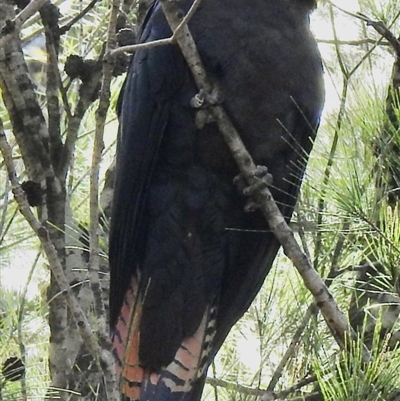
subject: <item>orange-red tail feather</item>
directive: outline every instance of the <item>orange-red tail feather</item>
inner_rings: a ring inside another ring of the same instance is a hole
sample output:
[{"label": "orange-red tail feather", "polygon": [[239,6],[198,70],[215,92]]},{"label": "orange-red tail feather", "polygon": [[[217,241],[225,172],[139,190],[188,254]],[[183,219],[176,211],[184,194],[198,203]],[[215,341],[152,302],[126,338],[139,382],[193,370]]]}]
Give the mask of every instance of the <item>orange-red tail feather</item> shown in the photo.
[{"label": "orange-red tail feather", "polygon": [[142,367],[139,360],[140,324],[142,308],[138,296],[138,281],[133,281],[131,287],[125,296],[120,315],[112,333],[112,339],[116,364],[117,377],[122,395],[133,401],[190,401],[194,382],[202,377],[205,373],[212,357],[212,342],[215,332],[216,307],[207,308],[199,327],[193,335],[184,339],[179,347],[173,360],[169,365],[156,372],[150,372]]}]

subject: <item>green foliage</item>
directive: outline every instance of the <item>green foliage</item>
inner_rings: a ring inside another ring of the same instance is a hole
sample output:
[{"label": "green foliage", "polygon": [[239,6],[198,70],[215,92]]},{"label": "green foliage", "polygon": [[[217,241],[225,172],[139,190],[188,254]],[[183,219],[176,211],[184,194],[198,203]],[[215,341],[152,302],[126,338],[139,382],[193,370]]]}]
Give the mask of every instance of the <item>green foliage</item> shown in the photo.
[{"label": "green foliage", "polygon": [[[7,290],[2,287],[0,291],[0,365],[4,364],[8,358],[16,356],[20,357],[27,368],[24,376],[20,380],[10,381],[0,377],[0,386],[2,399],[6,401],[28,396],[32,398],[43,398],[46,393],[49,380],[47,362],[48,339],[49,333],[45,318],[46,310],[38,293],[33,298],[28,291],[28,282],[21,286],[21,291]],[[24,276],[20,275],[21,281]]]},{"label": "green foliage", "polygon": [[375,331],[374,340],[371,354],[371,358],[369,362],[365,362],[364,351],[365,347],[362,336],[357,341],[349,342],[347,351],[342,351],[335,356],[325,360],[320,359],[314,362],[314,370],[318,378],[318,383],[325,400],[326,401],[361,401],[394,400],[400,393],[400,382],[398,373],[400,366],[400,357],[399,348],[389,351],[383,347],[379,337],[378,325]]}]

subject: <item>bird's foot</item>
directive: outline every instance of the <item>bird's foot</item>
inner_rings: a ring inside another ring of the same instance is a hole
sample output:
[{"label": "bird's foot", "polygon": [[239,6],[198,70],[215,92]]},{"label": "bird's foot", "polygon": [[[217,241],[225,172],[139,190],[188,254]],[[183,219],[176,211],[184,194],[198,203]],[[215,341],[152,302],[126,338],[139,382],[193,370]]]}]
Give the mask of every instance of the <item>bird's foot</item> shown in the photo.
[{"label": "bird's foot", "polygon": [[[266,166],[258,166],[248,175],[240,174],[234,178],[234,183],[243,194],[247,196],[252,196],[261,190],[271,185],[273,181],[272,175],[268,173],[268,170]],[[252,212],[260,208],[260,204],[254,201],[254,199],[250,199],[246,202],[245,209],[246,212]],[[248,183],[248,179],[251,178],[253,182],[250,186]]]},{"label": "bird's foot", "polygon": [[221,92],[218,87],[219,86],[214,86],[210,93],[202,89],[191,99],[190,103],[191,107],[196,109],[195,123],[197,128],[200,129],[204,128],[205,125],[216,121],[210,109],[212,107],[222,103],[222,99]]},{"label": "bird's foot", "polygon": [[198,109],[202,108],[205,102],[204,90],[200,90],[190,101],[190,106],[193,108]]},{"label": "bird's foot", "polygon": [[209,124],[216,121],[213,115],[210,111],[209,109],[200,109],[196,111],[195,118],[195,124],[198,130],[203,129],[206,124]]},{"label": "bird's foot", "polygon": [[[241,173],[234,178],[234,183],[243,194],[247,196],[251,196],[257,191],[271,185],[273,180],[272,175],[268,173],[268,168],[265,166],[256,166],[254,170],[249,174],[245,174]],[[248,180],[251,179],[255,182],[251,185],[248,185]]]},{"label": "bird's foot", "polygon": [[212,92],[207,92],[203,89],[202,89],[191,99],[190,103],[191,107],[198,109],[205,108],[216,105],[222,103],[222,97],[221,92],[218,86],[214,86],[211,91]]}]

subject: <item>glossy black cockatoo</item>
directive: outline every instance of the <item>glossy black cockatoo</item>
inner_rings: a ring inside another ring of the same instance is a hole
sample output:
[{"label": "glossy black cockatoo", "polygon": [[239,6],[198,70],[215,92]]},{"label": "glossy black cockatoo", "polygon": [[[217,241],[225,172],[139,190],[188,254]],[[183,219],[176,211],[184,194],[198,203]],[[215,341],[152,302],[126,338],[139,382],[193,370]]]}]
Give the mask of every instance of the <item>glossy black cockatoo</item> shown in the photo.
[{"label": "glossy black cockatoo", "polygon": [[[245,213],[246,198],[232,182],[239,171],[215,123],[211,122],[201,127],[196,122],[196,111],[191,101],[199,91],[177,44],[139,50],[133,57],[120,100],[115,193],[111,221],[109,262],[111,270],[110,303],[110,323],[120,387],[124,398],[143,401],[195,401],[200,399],[207,369],[231,328],[247,309],[259,290],[276,256],[279,246],[260,211]],[[273,178],[271,191],[284,216],[290,220],[320,117],[324,96],[321,58],[309,28],[309,14],[316,4],[311,0],[203,0],[188,24],[206,70],[219,89],[221,105],[229,115],[256,164],[266,166]],[[156,0],[148,12],[140,37],[142,43],[169,37],[171,33],[160,5]],[[180,0],[179,5],[187,12],[193,0]]]}]

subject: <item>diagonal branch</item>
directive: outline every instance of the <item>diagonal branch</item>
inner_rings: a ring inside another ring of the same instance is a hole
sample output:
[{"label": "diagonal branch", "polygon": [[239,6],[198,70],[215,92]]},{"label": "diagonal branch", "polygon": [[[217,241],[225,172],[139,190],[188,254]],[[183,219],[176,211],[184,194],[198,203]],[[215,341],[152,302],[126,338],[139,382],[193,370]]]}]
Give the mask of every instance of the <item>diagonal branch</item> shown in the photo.
[{"label": "diagonal branch", "polygon": [[[271,229],[281,244],[285,253],[291,260],[302,277],[306,286],[314,296],[316,304],[321,311],[334,337],[340,346],[344,348],[349,330],[349,326],[346,317],[340,310],[333,297],[319,275],[311,265],[305,254],[301,250],[296,241],[293,233],[280,212],[269,189],[265,188],[261,190],[257,196],[257,202],[261,204],[261,210],[266,218]],[[242,174],[247,177],[249,185],[254,184],[253,173],[256,167],[251,157],[240,138],[235,128],[222,107],[217,105],[211,107],[211,111],[226,142]],[[177,42],[191,70],[198,88],[207,94],[211,94],[213,89],[202,63],[194,42],[186,24],[177,35]],[[183,13],[174,1],[160,0],[162,7],[173,32],[182,23]]]},{"label": "diagonal branch", "polygon": [[95,357],[98,360],[100,353],[100,349],[92,330],[69,284],[62,267],[56,251],[49,237],[49,233],[47,229],[35,216],[27,201],[26,195],[19,182],[12,157],[12,149],[9,144],[3,129],[2,121],[0,119],[0,150],[4,159],[6,166],[13,193],[21,213],[29,224],[39,239],[49,262],[51,269],[68,304],[79,331],[89,350]]},{"label": "diagonal branch", "polygon": [[92,0],[80,13],[75,16],[67,23],[61,27],[59,29],[59,34],[62,35],[70,30],[74,24],[78,22],[81,19],[94,7],[98,0]]},{"label": "diagonal branch", "polygon": [[18,28],[20,27],[41,8],[44,3],[48,2],[48,0],[33,0],[15,17],[13,21]]},{"label": "diagonal branch", "polygon": [[33,85],[29,77],[29,72],[23,55],[21,41],[18,30],[11,21],[15,14],[13,5],[1,0],[0,5],[0,86],[4,103],[12,122],[13,132],[21,152],[22,157],[30,178],[40,182],[47,178],[54,180],[55,174],[47,151],[49,140],[49,133],[43,113],[37,99]]},{"label": "diagonal branch", "polygon": [[201,2],[201,0],[195,0],[185,16],[179,23],[170,38],[162,39],[149,42],[145,43],[141,43],[132,45],[122,46],[116,49],[113,49],[108,52],[109,57],[115,57],[126,52],[131,53],[135,52],[141,49],[154,47],[176,43],[176,39],[180,32],[189,22],[192,17],[195,13],[197,9]]},{"label": "diagonal branch", "polygon": [[[88,268],[90,285],[93,293],[94,301],[95,313],[98,320],[99,330],[99,341],[104,353],[108,355],[107,364],[102,364],[105,380],[106,392],[110,401],[117,401],[120,397],[117,388],[117,384],[114,365],[111,350],[111,345],[106,318],[106,313],[102,295],[102,291],[99,274],[100,260],[99,225],[99,181],[100,167],[104,145],[103,137],[107,114],[110,104],[110,89],[114,64],[114,59],[103,58],[103,62],[101,88],[98,107],[96,111],[96,124],[90,176],[90,219],[89,236],[90,254]],[[115,47],[116,43],[116,26],[120,0],[113,0],[111,3],[111,10],[106,42],[105,49],[106,55],[108,50]]]}]

